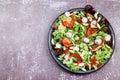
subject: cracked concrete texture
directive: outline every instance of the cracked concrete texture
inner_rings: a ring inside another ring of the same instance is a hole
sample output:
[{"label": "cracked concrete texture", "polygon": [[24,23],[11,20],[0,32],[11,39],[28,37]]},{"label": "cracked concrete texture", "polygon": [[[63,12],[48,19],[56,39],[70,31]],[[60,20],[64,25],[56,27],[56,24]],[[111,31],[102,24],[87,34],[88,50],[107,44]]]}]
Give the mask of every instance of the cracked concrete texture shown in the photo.
[{"label": "cracked concrete texture", "polygon": [[[118,0],[68,0],[17,0],[0,0],[0,80],[83,80],[81,79],[88,80],[119,80],[120,78],[120,63],[119,58],[120,58],[119,54],[120,50],[119,51],[120,43],[120,26],[119,28],[120,22],[120,18],[119,20],[120,14],[120,1]],[[64,70],[55,63],[50,54],[48,47],[48,33],[52,23],[58,15],[59,15],[65,11],[71,9],[76,8],[83,7],[87,4],[90,4],[94,6],[95,10],[99,11],[101,13],[108,19],[112,26],[114,30],[116,37],[116,48],[114,53],[111,59],[108,64],[98,71],[90,74],[84,75],[78,75],[72,74]]]}]

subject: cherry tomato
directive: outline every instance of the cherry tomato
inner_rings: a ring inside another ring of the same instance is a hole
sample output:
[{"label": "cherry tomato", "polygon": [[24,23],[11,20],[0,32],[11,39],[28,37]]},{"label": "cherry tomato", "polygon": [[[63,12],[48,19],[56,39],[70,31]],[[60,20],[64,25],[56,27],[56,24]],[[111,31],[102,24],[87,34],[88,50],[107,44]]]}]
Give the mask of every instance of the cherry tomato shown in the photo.
[{"label": "cherry tomato", "polygon": [[77,19],[76,21],[81,24],[83,23],[82,20],[83,19]]},{"label": "cherry tomato", "polygon": [[90,63],[94,65],[96,64],[96,57],[94,56],[93,55],[90,59]]},{"label": "cherry tomato", "polygon": [[86,37],[88,37],[92,34],[96,33],[98,30],[99,29],[95,28],[88,27],[86,31]]},{"label": "cherry tomato", "polygon": [[72,14],[71,17],[73,21],[77,20],[76,16],[74,15],[76,14]]},{"label": "cherry tomato", "polygon": [[93,56],[90,58],[91,67],[93,70],[95,63],[96,65],[96,58],[97,57]]},{"label": "cherry tomato", "polygon": [[93,34],[97,32],[98,30],[98,28],[92,28],[91,30],[91,34]]},{"label": "cherry tomato", "polygon": [[91,36],[91,27],[88,27],[86,31],[86,36],[87,38],[90,34]]},{"label": "cherry tomato", "polygon": [[82,62],[82,59],[79,54],[73,53],[71,53],[70,56],[74,57],[78,60],[77,61],[78,64]]},{"label": "cherry tomato", "polygon": [[71,46],[71,42],[66,38],[64,38],[62,39],[62,43],[66,48],[67,46],[67,48]]},{"label": "cherry tomato", "polygon": [[64,26],[68,28],[72,28],[74,25],[74,21],[72,20],[62,20],[63,27]]}]

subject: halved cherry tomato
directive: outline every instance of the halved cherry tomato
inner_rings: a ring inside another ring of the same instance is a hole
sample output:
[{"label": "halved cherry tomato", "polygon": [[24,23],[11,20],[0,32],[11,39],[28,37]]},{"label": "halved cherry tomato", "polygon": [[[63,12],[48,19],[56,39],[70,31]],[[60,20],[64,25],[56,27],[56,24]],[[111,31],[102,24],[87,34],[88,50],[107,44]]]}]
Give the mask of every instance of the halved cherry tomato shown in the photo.
[{"label": "halved cherry tomato", "polygon": [[99,29],[95,28],[88,27],[86,31],[86,37],[88,37],[92,34],[96,33],[98,30]]},{"label": "halved cherry tomato", "polygon": [[86,16],[89,17],[94,18],[94,16],[92,14],[88,13],[86,13]]},{"label": "halved cherry tomato", "polygon": [[86,31],[86,36],[87,38],[90,34],[91,36],[91,27],[88,27]]},{"label": "halved cherry tomato", "polygon": [[74,22],[71,18],[71,20],[62,20],[63,27],[64,26],[68,28],[72,28],[74,26]]},{"label": "halved cherry tomato", "polygon": [[78,64],[82,62],[82,59],[79,54],[73,53],[70,54],[71,57],[75,57],[77,60],[77,62]]},{"label": "halved cherry tomato", "polygon": [[93,56],[90,58],[91,68],[94,68],[94,66],[96,63],[96,58],[97,57]]},{"label": "halved cherry tomato", "polygon": [[76,14],[72,14],[71,17],[73,21],[77,20],[76,16],[74,15]]},{"label": "halved cherry tomato", "polygon": [[64,38],[62,39],[62,43],[66,48],[67,46],[67,48],[71,46],[71,42],[66,38]]},{"label": "halved cherry tomato", "polygon": [[91,34],[93,34],[97,32],[98,30],[98,28],[92,28],[91,30]]},{"label": "halved cherry tomato", "polygon": [[76,21],[81,24],[83,23],[82,20],[83,19],[77,19]]}]

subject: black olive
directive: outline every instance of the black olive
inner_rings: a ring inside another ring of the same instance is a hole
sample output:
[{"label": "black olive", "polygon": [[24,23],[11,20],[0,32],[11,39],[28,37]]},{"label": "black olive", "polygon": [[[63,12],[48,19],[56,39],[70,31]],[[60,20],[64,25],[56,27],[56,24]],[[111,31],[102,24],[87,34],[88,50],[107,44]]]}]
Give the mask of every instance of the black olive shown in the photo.
[{"label": "black olive", "polygon": [[111,47],[112,47],[112,41],[107,41],[109,42],[105,42]]},{"label": "black olive", "polygon": [[86,5],[84,9],[86,13],[87,12],[91,12],[93,9],[94,8],[90,5]]},{"label": "black olive", "polygon": [[103,17],[101,21],[103,22],[101,23],[105,23],[106,21],[105,17]]},{"label": "black olive", "polygon": [[108,27],[105,27],[101,29],[105,32],[108,32]]},{"label": "black olive", "polygon": [[104,16],[100,22],[100,24],[105,24],[105,26],[108,26],[109,24],[105,17]]}]

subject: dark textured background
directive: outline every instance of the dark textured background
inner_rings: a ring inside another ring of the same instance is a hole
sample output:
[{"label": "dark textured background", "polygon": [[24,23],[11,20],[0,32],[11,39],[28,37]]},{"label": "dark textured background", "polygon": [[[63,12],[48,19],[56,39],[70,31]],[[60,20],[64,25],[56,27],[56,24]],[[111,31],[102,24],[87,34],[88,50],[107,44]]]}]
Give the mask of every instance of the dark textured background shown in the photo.
[{"label": "dark textured background", "polygon": [[[120,80],[120,53],[119,55],[120,49],[120,0],[0,0],[0,80]],[[96,10],[103,14],[109,21],[113,27],[116,37],[116,48],[114,53],[111,59],[108,63],[108,64],[98,71],[90,74],[84,75],[78,75],[72,74],[64,70],[56,64],[52,57],[51,56],[48,47],[48,33],[52,23],[58,15],[67,10],[75,8],[83,7],[87,4],[90,4],[94,6],[95,10]]]}]

